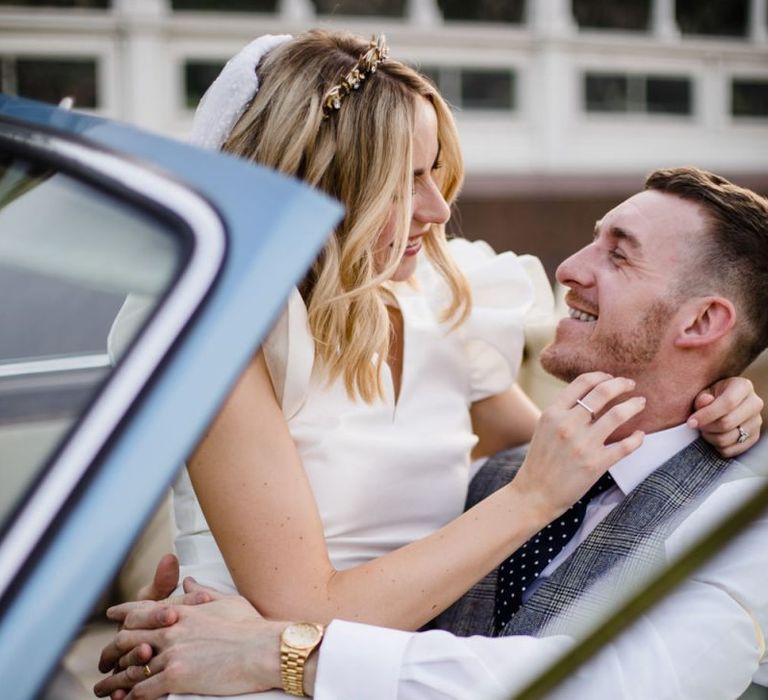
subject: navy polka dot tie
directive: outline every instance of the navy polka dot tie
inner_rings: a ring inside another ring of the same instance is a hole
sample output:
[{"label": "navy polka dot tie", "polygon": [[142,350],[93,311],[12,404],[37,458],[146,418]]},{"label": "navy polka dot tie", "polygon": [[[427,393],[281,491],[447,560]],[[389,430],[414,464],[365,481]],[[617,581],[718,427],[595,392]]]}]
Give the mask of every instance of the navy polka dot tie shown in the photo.
[{"label": "navy polka dot tie", "polygon": [[607,472],[595,483],[587,493],[568,510],[540,531],[524,544],[499,566],[494,619],[494,634],[498,636],[523,603],[523,595],[526,590],[547,566],[560,552],[579,529],[585,516],[589,500],[615,485],[614,479]]}]

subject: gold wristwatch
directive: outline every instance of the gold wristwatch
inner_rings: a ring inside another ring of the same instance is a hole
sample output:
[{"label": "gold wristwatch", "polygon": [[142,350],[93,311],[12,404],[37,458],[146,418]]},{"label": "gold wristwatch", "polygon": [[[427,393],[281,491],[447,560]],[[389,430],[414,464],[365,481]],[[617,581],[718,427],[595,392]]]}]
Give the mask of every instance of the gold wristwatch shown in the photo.
[{"label": "gold wristwatch", "polygon": [[294,623],[287,626],[282,633],[280,649],[280,671],[283,690],[288,694],[300,697],[305,697],[304,688],[304,667],[307,659],[319,645],[324,633],[324,627],[318,624],[310,623]]}]

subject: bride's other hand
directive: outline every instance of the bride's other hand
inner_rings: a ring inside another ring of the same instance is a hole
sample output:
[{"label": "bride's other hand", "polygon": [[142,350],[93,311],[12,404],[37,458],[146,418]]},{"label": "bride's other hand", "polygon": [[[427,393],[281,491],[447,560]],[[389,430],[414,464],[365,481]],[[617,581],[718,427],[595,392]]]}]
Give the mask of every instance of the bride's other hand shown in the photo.
[{"label": "bride's other hand", "polygon": [[[755,393],[753,383],[744,377],[733,377],[721,380],[699,393],[694,401],[694,412],[687,421],[689,426],[700,430],[702,437],[719,451],[722,456],[728,458],[737,456],[754,445],[760,436],[762,421],[763,400]],[[749,436],[740,444],[738,440],[743,431]]]},{"label": "bride's other hand", "polygon": [[157,601],[169,598],[178,585],[180,570],[179,559],[173,554],[169,553],[162,556],[158,563],[151,583],[147,584],[140,588],[137,594],[137,600],[150,600]]},{"label": "bride's other hand", "polygon": [[617,400],[635,389],[634,380],[609,375],[600,371],[582,374],[564,389],[550,407],[544,410],[531,442],[526,459],[513,483],[525,489],[528,498],[538,499],[544,509],[555,509],[555,516],[563,512],[582,496],[597,479],[619,460],[637,449],[643,441],[644,433],[637,431],[622,439],[606,444],[609,437],[625,423],[644,409],[646,402],[645,397],[635,396],[622,401]]}]

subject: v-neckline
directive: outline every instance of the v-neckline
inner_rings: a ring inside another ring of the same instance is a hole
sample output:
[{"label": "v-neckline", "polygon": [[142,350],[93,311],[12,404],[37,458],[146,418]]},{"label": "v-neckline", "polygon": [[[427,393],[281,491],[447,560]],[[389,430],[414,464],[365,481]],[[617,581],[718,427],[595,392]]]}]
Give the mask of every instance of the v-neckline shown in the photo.
[{"label": "v-neckline", "polygon": [[[402,393],[405,364],[405,344],[404,317],[400,304],[395,305],[387,305],[390,324],[390,346],[388,350],[386,363],[389,371],[392,393],[395,408],[398,406]],[[392,361],[394,356],[395,362]]]}]

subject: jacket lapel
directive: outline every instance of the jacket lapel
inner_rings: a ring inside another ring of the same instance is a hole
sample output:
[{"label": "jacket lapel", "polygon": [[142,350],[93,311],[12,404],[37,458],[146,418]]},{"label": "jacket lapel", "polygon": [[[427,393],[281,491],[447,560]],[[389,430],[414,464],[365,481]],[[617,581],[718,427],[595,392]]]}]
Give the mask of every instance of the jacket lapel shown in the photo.
[{"label": "jacket lapel", "polygon": [[703,496],[712,490],[731,462],[722,458],[703,440],[699,439],[664,463],[627,496],[590,534],[567,560],[542,585],[510,621],[503,635],[530,634],[578,633],[579,628],[594,624],[596,619],[614,606],[618,595],[627,595],[639,585],[653,568],[665,560],[665,540]]}]

